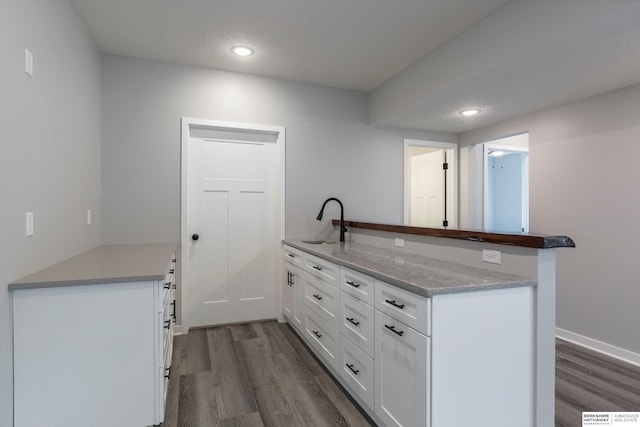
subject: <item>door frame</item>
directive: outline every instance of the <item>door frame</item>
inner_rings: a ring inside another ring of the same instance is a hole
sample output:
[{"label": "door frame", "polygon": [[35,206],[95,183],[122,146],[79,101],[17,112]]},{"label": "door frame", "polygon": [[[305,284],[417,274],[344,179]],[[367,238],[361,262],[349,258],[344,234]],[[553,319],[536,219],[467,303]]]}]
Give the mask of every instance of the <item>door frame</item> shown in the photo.
[{"label": "door frame", "polygon": [[410,146],[434,148],[446,150],[447,156],[447,162],[449,166],[449,171],[447,183],[447,209],[449,225],[448,228],[456,228],[458,225],[458,144],[426,140],[408,139],[404,139],[404,150],[403,152],[404,160],[403,221],[404,225],[410,225],[411,182],[410,159]]},{"label": "door frame", "polygon": [[[189,193],[188,188],[189,168],[189,148],[192,128],[207,128],[226,131],[239,131],[247,133],[255,132],[255,133],[275,135],[275,143],[278,148],[276,182],[276,216],[277,220],[276,229],[276,262],[280,265],[282,261],[282,247],[281,243],[285,236],[285,150],[286,140],[285,127],[281,126],[236,122],[211,120],[181,117],[181,214],[180,247],[180,274],[179,313],[180,325],[176,325],[176,333],[187,333],[190,325],[189,313],[185,313],[184,308],[189,300],[189,236],[190,232],[188,219]],[[280,268],[276,268],[275,289],[275,297],[278,322],[283,322],[282,293],[279,285],[282,281],[282,273]]]},{"label": "door frame", "polygon": [[486,224],[487,226],[489,203],[489,172],[488,168],[489,152],[493,150],[497,150],[509,152],[515,152],[527,154],[523,160],[523,164],[522,171],[523,175],[522,184],[522,197],[521,202],[522,212],[522,216],[521,220],[524,225],[524,233],[529,233],[529,148],[522,146],[500,144],[496,144],[491,142],[483,143],[483,202],[482,229],[487,229]]}]

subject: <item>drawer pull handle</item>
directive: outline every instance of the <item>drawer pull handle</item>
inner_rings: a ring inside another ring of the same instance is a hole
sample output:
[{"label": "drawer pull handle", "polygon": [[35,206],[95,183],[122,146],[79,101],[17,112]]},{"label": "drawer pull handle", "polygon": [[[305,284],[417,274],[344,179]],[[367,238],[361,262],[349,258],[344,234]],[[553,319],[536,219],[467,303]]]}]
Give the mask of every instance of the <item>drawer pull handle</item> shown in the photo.
[{"label": "drawer pull handle", "polygon": [[395,326],[390,326],[385,324],[385,328],[389,329],[391,331],[396,334],[400,336],[402,336],[404,332],[403,331],[399,331],[395,329]]},{"label": "drawer pull handle", "polygon": [[174,269],[170,269],[169,272],[171,274],[175,273],[174,272]]},{"label": "drawer pull handle", "polygon": [[313,297],[319,300],[322,300],[322,297],[321,296],[317,294],[313,294]]},{"label": "drawer pull handle", "polygon": [[292,273],[288,271],[287,274],[288,274],[287,285],[290,286],[292,285]]},{"label": "drawer pull handle", "polygon": [[170,289],[171,287],[171,282],[165,282],[164,287],[164,289]]},{"label": "drawer pull handle", "polygon": [[347,284],[353,286],[351,287],[359,288],[360,286],[360,284],[358,283],[356,283],[352,281],[346,281]]},{"label": "drawer pull handle", "polygon": [[353,324],[353,325],[358,326],[360,322],[354,320],[354,318],[352,318],[346,317],[346,320]]},{"label": "drawer pull handle", "polygon": [[347,367],[356,375],[360,374],[359,373],[359,370],[354,369],[354,365],[352,364],[346,364],[346,368]]},{"label": "drawer pull handle", "polygon": [[321,334],[317,331],[313,330],[315,331],[312,331],[315,336],[319,338],[323,337],[322,336],[322,334]]},{"label": "drawer pull handle", "polygon": [[171,321],[171,319],[164,321],[164,328],[166,329],[170,329]]},{"label": "drawer pull handle", "polygon": [[391,300],[385,299],[385,302],[400,309],[403,309],[405,306],[405,304],[400,304],[395,301],[396,300]]},{"label": "drawer pull handle", "polygon": [[176,262],[177,261],[176,258],[173,258],[171,262]]},{"label": "drawer pull handle", "polygon": [[322,271],[322,267],[314,265],[311,267],[315,269],[318,271]]},{"label": "drawer pull handle", "polygon": [[169,379],[170,379],[171,371],[171,367],[167,368],[165,368],[166,374],[165,372],[164,378]]},{"label": "drawer pull handle", "polygon": [[295,255],[291,253],[287,253],[288,256],[292,258],[295,258]]},{"label": "drawer pull handle", "polygon": [[169,304],[173,306],[172,313],[171,315],[174,321],[174,323],[177,319],[176,314],[176,301],[174,300]]}]

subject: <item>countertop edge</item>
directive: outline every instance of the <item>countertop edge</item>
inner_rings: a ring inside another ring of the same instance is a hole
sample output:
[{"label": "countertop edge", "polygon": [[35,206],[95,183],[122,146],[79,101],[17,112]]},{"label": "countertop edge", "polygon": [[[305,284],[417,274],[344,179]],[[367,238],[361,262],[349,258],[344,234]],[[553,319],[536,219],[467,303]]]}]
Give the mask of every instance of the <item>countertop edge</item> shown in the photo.
[{"label": "countertop edge", "polygon": [[78,279],[70,280],[33,282],[15,283],[11,283],[7,286],[9,291],[52,288],[68,287],[88,285],[113,284],[118,283],[144,282],[164,280],[165,276],[163,275],[145,275],[141,276],[126,276],[110,278],[84,279]]},{"label": "countertop edge", "polygon": [[390,276],[357,264],[327,255],[321,252],[315,251],[307,245],[299,241],[284,239],[282,243],[334,263],[354,270],[415,294],[425,297],[430,297],[436,295],[450,294],[488,290],[513,288],[520,287],[537,287],[537,281],[532,279],[526,279],[509,282],[489,283],[469,285],[461,285],[454,287],[444,287],[424,288]]},{"label": "countertop edge", "polygon": [[161,281],[165,279],[171,255],[175,255],[177,244],[171,242],[163,243],[112,245],[100,245],[7,284],[8,291],[15,291],[35,289],[72,287],[87,285],[118,284],[140,282]]},{"label": "countertop edge", "polygon": [[[540,249],[565,248],[573,248],[576,246],[574,241],[568,236],[557,235],[544,235],[528,233],[506,233],[477,230],[471,230],[448,228],[431,228],[389,224],[372,223],[357,221],[345,221],[345,226],[349,227],[379,231],[399,233],[430,237],[447,238],[476,242],[499,244]],[[332,225],[339,225],[340,221],[336,219],[332,219]]]}]

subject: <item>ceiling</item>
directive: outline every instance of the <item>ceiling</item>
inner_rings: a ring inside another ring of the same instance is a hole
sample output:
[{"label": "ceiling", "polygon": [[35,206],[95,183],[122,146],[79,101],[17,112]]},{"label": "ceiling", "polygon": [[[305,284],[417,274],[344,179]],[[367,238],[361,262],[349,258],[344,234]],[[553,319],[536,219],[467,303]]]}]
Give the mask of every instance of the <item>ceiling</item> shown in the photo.
[{"label": "ceiling", "polygon": [[[456,132],[510,118],[510,112],[522,114],[632,84],[640,81],[640,35],[632,26],[634,18],[640,30],[639,0],[467,0],[72,0],[98,49],[105,53],[233,71],[339,88],[375,93],[393,90],[394,80],[408,73],[415,79],[412,69],[419,69],[418,86],[428,87],[445,78],[436,95],[421,97],[421,101],[409,103],[410,109],[389,114],[374,122],[383,125]],[[510,6],[524,3],[540,12],[547,8],[549,13],[527,13],[501,27],[500,37],[505,40],[523,39],[517,20],[539,19],[539,31],[546,31],[545,16],[553,17],[558,4],[571,5],[569,20],[575,16],[580,25],[578,32],[561,34],[546,46],[523,43],[511,61],[496,62],[492,68],[496,78],[469,72],[464,76],[438,76],[437,65],[428,67],[429,58],[460,56],[472,59],[479,56],[479,50],[468,51],[459,47],[465,37],[483,38],[483,27],[496,28],[492,19]],[[565,51],[554,46],[562,45],[569,52],[590,47],[579,44],[583,37],[590,43],[602,32],[614,46],[600,44],[596,47],[607,60],[605,68],[599,55],[581,55],[575,66],[571,64],[540,66],[539,60],[562,61]],[[517,99],[505,92],[499,83],[506,77],[511,82],[515,79],[513,73],[531,66],[536,73],[555,72],[559,75],[548,90],[543,76],[526,81],[528,86],[517,91]],[[468,121],[450,114],[472,92],[476,104],[484,106],[484,117]],[[602,13],[602,9],[587,10],[588,19],[580,20],[579,14],[595,3],[608,4],[613,13],[618,8],[626,24],[619,27],[609,13],[602,17],[608,21],[595,22]],[[598,74],[589,73],[588,83],[578,87],[571,86],[572,72],[597,64]],[[253,56],[240,59],[229,52],[236,43],[249,45],[257,51]],[[540,96],[546,92],[553,91],[564,82],[570,86],[564,96]],[[371,99],[384,105],[386,94]]]}]

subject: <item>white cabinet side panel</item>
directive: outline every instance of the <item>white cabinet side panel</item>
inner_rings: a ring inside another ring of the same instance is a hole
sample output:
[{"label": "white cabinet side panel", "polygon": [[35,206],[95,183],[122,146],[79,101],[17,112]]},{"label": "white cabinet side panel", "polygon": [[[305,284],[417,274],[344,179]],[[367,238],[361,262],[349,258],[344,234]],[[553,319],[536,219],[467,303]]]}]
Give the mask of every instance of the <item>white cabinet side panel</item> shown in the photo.
[{"label": "white cabinet side panel", "polygon": [[14,327],[15,426],[81,427],[138,426],[153,424],[155,419],[156,403],[154,387],[157,376],[155,358],[158,315],[153,282],[64,287],[17,291],[13,293]]},{"label": "white cabinet side panel", "polygon": [[432,425],[439,427],[458,427],[467,421],[475,427],[531,427],[533,423],[533,396],[534,391],[533,372],[533,289],[529,287],[433,296],[432,305]]}]

